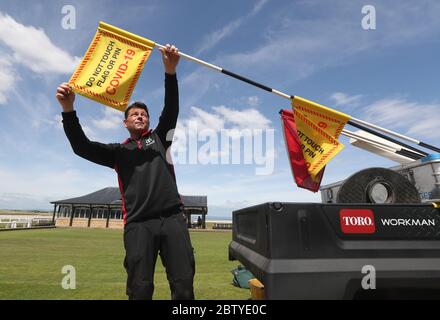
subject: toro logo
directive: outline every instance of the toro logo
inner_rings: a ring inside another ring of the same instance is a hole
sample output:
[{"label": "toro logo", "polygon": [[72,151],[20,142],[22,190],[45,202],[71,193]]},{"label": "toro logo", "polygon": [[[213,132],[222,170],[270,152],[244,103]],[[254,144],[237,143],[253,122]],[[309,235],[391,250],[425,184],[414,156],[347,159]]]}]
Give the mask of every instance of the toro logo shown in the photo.
[{"label": "toro logo", "polygon": [[375,232],[376,228],[375,229],[374,215],[372,210],[368,209],[342,209],[340,212],[340,223],[342,232],[348,234],[371,234]]}]

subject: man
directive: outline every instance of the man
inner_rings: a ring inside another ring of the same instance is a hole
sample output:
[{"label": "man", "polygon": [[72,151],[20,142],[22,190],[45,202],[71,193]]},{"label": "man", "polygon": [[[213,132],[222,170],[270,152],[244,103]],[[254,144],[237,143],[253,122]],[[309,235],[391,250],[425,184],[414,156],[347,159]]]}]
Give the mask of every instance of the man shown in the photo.
[{"label": "man", "polygon": [[177,188],[173,165],[167,161],[166,152],[171,145],[171,137],[166,135],[176,127],[179,106],[176,68],[179,61],[178,49],[168,44],[161,52],[165,71],[165,104],[156,130],[149,130],[149,113],[146,105],[139,102],[132,103],[126,110],[124,124],[131,136],[121,144],[105,144],[91,141],[85,136],[73,107],[75,96],[68,84],[64,83],[57,88],[56,97],[62,107],[63,127],[75,154],[95,163],[115,169],[118,175],[119,186],[122,196],[122,208],[124,220],[124,245],[126,253],[124,264],[127,274],[127,294],[130,299],[152,299],[154,289],[153,278],[158,252],[166,271],[171,291],[171,299],[194,299],[193,282],[195,267],[193,251],[183,212],[183,206]]}]

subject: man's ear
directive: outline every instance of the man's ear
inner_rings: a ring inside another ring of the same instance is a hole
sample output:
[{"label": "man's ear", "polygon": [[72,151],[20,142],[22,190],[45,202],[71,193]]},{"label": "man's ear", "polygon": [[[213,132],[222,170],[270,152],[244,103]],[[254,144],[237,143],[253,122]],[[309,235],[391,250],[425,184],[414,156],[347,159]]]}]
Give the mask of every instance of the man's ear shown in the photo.
[{"label": "man's ear", "polygon": [[126,124],[127,120],[125,118],[123,121],[125,128],[127,128],[127,122]]}]

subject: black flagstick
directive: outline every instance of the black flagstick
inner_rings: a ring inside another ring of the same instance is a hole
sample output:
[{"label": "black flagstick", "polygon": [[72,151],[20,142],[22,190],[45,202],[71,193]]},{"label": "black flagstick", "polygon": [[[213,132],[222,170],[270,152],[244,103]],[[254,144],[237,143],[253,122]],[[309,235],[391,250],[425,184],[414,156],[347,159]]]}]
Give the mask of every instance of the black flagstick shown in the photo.
[{"label": "black flagstick", "polygon": [[[418,145],[425,148],[438,152],[440,152],[440,148],[431,145],[395,132],[370,123],[351,117],[349,124],[385,139],[421,154],[425,156],[429,154],[427,153],[415,148],[372,130],[372,128]],[[294,99],[294,95],[289,95],[275,89],[271,88],[252,80],[217,66],[178,51],[178,55],[207,67],[215,70],[239,80],[247,83],[269,92],[273,93],[290,100]],[[162,48],[166,47],[155,42],[155,46]]]}]

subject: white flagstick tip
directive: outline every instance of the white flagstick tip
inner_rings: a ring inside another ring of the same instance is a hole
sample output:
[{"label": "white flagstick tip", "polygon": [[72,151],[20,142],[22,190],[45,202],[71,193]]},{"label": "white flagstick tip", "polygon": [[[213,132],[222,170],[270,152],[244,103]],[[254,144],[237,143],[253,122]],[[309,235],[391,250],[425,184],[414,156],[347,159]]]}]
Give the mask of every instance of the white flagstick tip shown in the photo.
[{"label": "white flagstick tip", "polygon": [[[219,67],[212,64],[208,63],[204,61],[191,56],[179,51],[178,54],[178,55],[187,59],[193,61],[210,68],[216,70],[220,72],[222,71],[222,68]],[[164,48],[166,47],[157,43],[156,42],[156,46],[160,48]]]}]

